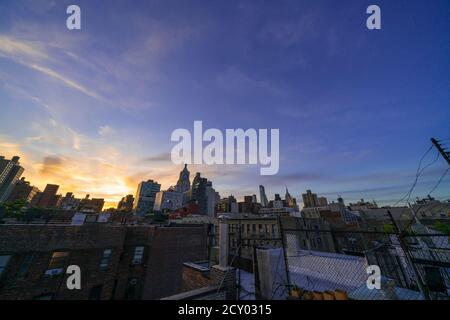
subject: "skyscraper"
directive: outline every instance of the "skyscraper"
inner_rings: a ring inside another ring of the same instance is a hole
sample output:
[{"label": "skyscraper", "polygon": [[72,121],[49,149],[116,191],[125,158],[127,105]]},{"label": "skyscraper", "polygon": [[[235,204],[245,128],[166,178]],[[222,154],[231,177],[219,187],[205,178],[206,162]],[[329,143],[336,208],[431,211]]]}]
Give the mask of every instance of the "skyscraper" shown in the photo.
[{"label": "skyscraper", "polygon": [[150,212],[154,207],[156,192],[157,194],[160,190],[161,185],[156,182],[157,181],[151,180],[146,181],[142,181],[138,186],[133,206],[133,209],[137,215],[144,215]]},{"label": "skyscraper", "polygon": [[20,166],[19,159],[21,159],[17,156],[15,156],[10,160],[5,159],[3,156],[0,156],[0,201],[6,201],[8,198],[16,183],[20,178],[24,170],[24,168]]},{"label": "skyscraper", "polygon": [[8,201],[23,200],[30,202],[35,195],[39,192],[38,188],[30,185],[30,182],[26,181],[24,177],[23,177],[18,181],[17,181],[8,198]]},{"label": "skyscraper", "polygon": [[179,179],[176,185],[175,189],[177,192],[184,193],[190,190],[191,185],[190,182],[190,173],[187,168],[187,164],[185,164],[184,169],[180,172],[179,177]]},{"label": "skyscraper", "polygon": [[198,172],[197,173],[193,180],[190,192],[190,199],[198,204],[199,208],[199,213],[205,215],[214,216],[215,212],[215,208],[220,199],[219,195],[212,186],[212,182],[207,180],[206,178],[202,178]]},{"label": "skyscraper", "polygon": [[263,207],[267,207],[268,205],[268,201],[267,197],[265,193],[265,189],[263,185],[261,185],[259,186],[260,194],[260,198],[261,206]]},{"label": "skyscraper", "polygon": [[130,194],[125,197],[124,196],[118,204],[118,205],[117,209],[121,211],[131,211],[133,208],[134,199],[133,195]]},{"label": "skyscraper", "polygon": [[43,192],[40,192],[32,199],[31,204],[38,207],[49,208],[57,206],[60,196],[56,195],[57,192],[59,188],[59,185],[51,184],[47,184]]},{"label": "skyscraper", "polygon": [[208,205],[207,202],[206,188],[207,184],[207,179],[201,177],[199,172],[197,172],[193,180],[191,188],[190,195],[191,200],[196,202],[199,206],[199,213],[202,214],[206,214]]},{"label": "skyscraper", "polygon": [[172,190],[168,190],[166,191],[160,191],[156,194],[155,198],[154,209],[156,211],[162,211],[167,210],[172,211],[181,208],[183,205],[183,193]]},{"label": "skyscraper", "polygon": [[307,190],[305,194],[302,194],[304,208],[308,208],[317,207],[319,206],[319,202],[317,196],[317,194],[311,192],[311,190]]},{"label": "skyscraper", "polygon": [[291,208],[297,208],[297,204],[296,199],[291,196],[289,192],[287,187],[286,186],[285,202],[285,206]]}]

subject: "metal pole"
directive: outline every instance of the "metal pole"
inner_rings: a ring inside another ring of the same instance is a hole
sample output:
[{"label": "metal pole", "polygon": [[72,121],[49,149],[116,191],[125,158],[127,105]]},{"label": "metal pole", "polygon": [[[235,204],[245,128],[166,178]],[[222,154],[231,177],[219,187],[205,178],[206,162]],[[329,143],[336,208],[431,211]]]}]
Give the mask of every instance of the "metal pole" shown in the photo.
[{"label": "metal pole", "polygon": [[283,232],[283,229],[280,216],[278,216],[278,218],[279,230],[282,244],[282,248],[284,257],[286,272],[286,278],[289,292],[290,294],[291,285],[289,271],[289,267],[288,260],[286,252],[286,241],[285,236]]},{"label": "metal pole", "polygon": [[241,270],[242,264],[241,259],[242,241],[241,228],[242,224],[240,220],[239,222],[239,227],[238,231],[239,233],[238,240],[239,238],[238,244],[239,242],[238,253],[239,258],[238,261],[238,287],[237,300],[240,300],[241,286]]},{"label": "metal pole", "polygon": [[450,166],[450,161],[449,152],[447,152],[443,149],[441,145],[435,138],[431,138],[431,141],[433,144],[435,146],[442,156],[447,162]]}]

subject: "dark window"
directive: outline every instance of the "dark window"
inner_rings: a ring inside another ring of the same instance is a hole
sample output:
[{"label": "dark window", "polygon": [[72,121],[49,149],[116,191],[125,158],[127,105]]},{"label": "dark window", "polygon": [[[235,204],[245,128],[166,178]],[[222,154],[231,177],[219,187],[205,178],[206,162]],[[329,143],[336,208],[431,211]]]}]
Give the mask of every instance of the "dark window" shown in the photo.
[{"label": "dark window", "polygon": [[112,251],[111,249],[105,249],[103,252],[100,262],[100,269],[104,270],[105,269],[108,267],[111,259]]},{"label": "dark window", "polygon": [[89,300],[99,300],[101,299],[102,285],[98,285],[91,288],[89,296]]},{"label": "dark window", "polygon": [[115,278],[114,283],[111,296],[111,300],[114,300],[117,288],[118,282],[117,278],[116,280]]},{"label": "dark window", "polygon": [[25,256],[20,267],[18,271],[17,276],[21,278],[26,277],[27,274],[29,269],[30,268],[33,261],[34,255],[35,254],[31,253]]},{"label": "dark window", "polygon": [[0,277],[6,268],[8,264],[11,257],[11,255],[9,254],[1,254],[0,257]]},{"label": "dark window", "polygon": [[129,278],[128,281],[125,293],[125,299],[134,300],[132,299],[137,299],[138,289],[138,278]]}]

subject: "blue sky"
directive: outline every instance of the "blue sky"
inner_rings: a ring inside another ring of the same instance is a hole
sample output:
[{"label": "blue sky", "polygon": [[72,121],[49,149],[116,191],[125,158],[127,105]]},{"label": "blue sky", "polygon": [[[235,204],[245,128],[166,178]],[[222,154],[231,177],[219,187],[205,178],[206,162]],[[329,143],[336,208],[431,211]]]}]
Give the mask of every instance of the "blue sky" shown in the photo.
[{"label": "blue sky", "polygon": [[[277,176],[260,176],[258,166],[191,167],[191,176],[198,170],[211,180],[222,196],[258,193],[258,184],[264,184],[270,198],[276,193],[284,193],[284,185],[297,198],[307,188],[334,199],[340,194],[349,201],[363,198],[384,203],[394,202],[407,192],[413,180],[419,159],[429,146],[431,137],[449,138],[450,100],[450,4],[447,0],[423,1],[193,1],[51,1],[4,1],[0,2],[0,155],[21,154],[26,177],[41,188],[47,183],[59,183],[62,192],[73,191],[80,196],[87,192],[114,202],[127,193],[134,193],[138,182],[150,178],[160,181],[165,188],[175,183],[180,168],[173,165],[167,155],[173,146],[169,135],[176,128],[192,129],[194,120],[202,120],[205,128],[280,128],[280,170]],[[425,196],[446,168],[446,163],[440,159],[423,173],[414,196]],[[80,5],[82,13],[82,30],[70,31],[65,27],[66,7],[71,4]],[[382,30],[369,31],[365,26],[369,4],[379,4],[382,14]],[[448,177],[432,195],[443,199],[450,199],[450,185]],[[432,149],[424,163],[432,162],[437,154]]]}]

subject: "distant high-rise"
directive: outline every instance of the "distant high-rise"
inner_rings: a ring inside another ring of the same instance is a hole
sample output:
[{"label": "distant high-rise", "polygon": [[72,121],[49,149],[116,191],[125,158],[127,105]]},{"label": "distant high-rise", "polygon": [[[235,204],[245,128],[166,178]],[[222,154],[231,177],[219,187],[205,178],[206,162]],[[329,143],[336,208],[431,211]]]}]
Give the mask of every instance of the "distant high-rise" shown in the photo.
[{"label": "distant high-rise", "polygon": [[32,199],[31,204],[34,206],[45,208],[49,208],[56,207],[58,203],[58,201],[60,197],[56,194],[59,188],[59,185],[51,184],[47,184],[43,192],[40,192],[36,194],[36,196]]},{"label": "distant high-rise", "polygon": [[239,211],[238,202],[237,204],[236,198],[232,195],[229,196],[229,197],[221,199],[220,200],[217,206],[218,212],[219,213],[238,213]]},{"label": "distant high-rise", "polygon": [[268,207],[268,200],[266,195],[264,186],[262,185],[259,186],[260,194],[260,202],[262,207]]},{"label": "distant high-rise", "polygon": [[199,206],[199,213],[202,214],[206,214],[208,205],[207,204],[207,197],[206,193],[207,179],[201,177],[199,172],[197,172],[196,175],[193,180],[191,190],[191,200],[196,202]]},{"label": "distant high-rise", "polygon": [[285,206],[291,208],[297,208],[297,204],[296,199],[291,196],[289,192],[287,187],[286,186],[285,202]]},{"label": "distant high-rise", "polygon": [[30,185],[30,182],[26,181],[24,177],[23,177],[18,181],[17,181],[8,198],[8,201],[23,200],[30,202],[35,195],[39,192],[38,188]]},{"label": "distant high-rise", "polygon": [[152,179],[147,181],[142,181],[138,186],[133,206],[133,209],[137,215],[144,215],[150,212],[154,207],[155,199],[156,195],[160,190],[161,185]]},{"label": "distant high-rise", "polygon": [[179,177],[179,179],[175,187],[175,189],[177,192],[184,193],[190,190],[191,185],[190,182],[190,173],[187,168],[187,164],[185,164],[184,169],[180,172]]},{"label": "distant high-rise", "polygon": [[5,159],[3,156],[0,156],[0,201],[6,201],[14,187],[16,182],[20,179],[20,177],[24,171],[24,168],[20,166],[19,159],[21,159],[17,156],[15,156],[10,160]]},{"label": "distant high-rise", "polygon": [[253,196],[244,196],[244,201],[238,203],[239,212],[242,213],[254,213],[254,214],[258,213],[260,208],[261,208],[261,205],[255,201],[256,199],[256,195],[251,195]]},{"label": "distant high-rise", "polygon": [[247,203],[253,203],[253,196],[244,196],[244,202]]},{"label": "distant high-rise", "polygon": [[322,196],[323,197],[318,197],[318,206],[320,207],[324,207],[328,206],[328,202],[327,198]]},{"label": "distant high-rise", "polygon": [[317,194],[311,192],[311,190],[307,190],[305,194],[302,194],[304,208],[308,208],[317,207],[319,206],[319,202],[317,196]]},{"label": "distant high-rise", "polygon": [[156,211],[162,211],[167,210],[172,211],[183,207],[183,194],[180,192],[172,190],[168,190],[166,191],[160,191],[156,194],[155,198],[154,209]]},{"label": "distant high-rise", "polygon": [[134,197],[133,195],[129,194],[121,199],[121,200],[118,204],[118,205],[117,209],[121,211],[130,211],[133,209]]},{"label": "distant high-rise", "polygon": [[65,196],[61,198],[61,200],[58,205],[58,207],[64,210],[77,210],[79,207],[81,200],[82,199],[75,198],[74,194],[71,192],[67,192]]},{"label": "distant high-rise", "polygon": [[206,188],[207,204],[207,210],[206,214],[209,216],[215,216],[215,211],[217,203],[219,203],[220,199],[220,196],[218,192],[216,192],[212,185],[212,181],[208,181],[207,184]]},{"label": "distant high-rise", "polygon": [[215,214],[215,208],[220,199],[219,195],[212,186],[212,182],[207,180],[206,178],[202,178],[198,172],[197,173],[193,180],[190,192],[190,200],[196,202],[199,207],[199,213],[202,214],[212,216]]},{"label": "distant high-rise", "polygon": [[90,195],[88,193],[85,198],[81,200],[79,205],[78,210],[85,212],[92,212],[97,213],[102,211],[104,206],[105,202],[103,198],[94,198],[90,199]]}]

